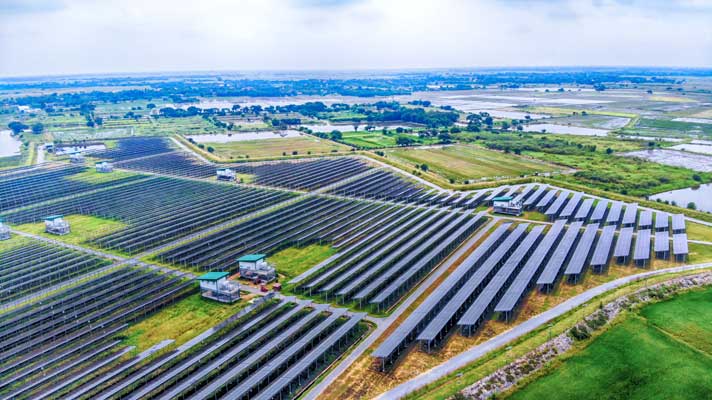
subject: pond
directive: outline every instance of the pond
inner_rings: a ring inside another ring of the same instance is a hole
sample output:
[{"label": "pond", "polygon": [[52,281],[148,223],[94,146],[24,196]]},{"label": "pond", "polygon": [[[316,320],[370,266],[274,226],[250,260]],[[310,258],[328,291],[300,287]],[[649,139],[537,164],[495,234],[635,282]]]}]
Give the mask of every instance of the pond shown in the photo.
[{"label": "pond", "polygon": [[531,124],[523,126],[524,131],[531,132],[541,132],[545,129],[545,133],[563,134],[567,134],[583,136],[607,136],[609,131],[604,129],[586,128],[574,126],[551,124]]},{"label": "pond", "polygon": [[193,135],[187,137],[197,143],[227,143],[232,142],[253,140],[272,139],[277,139],[291,137],[297,137],[303,134],[301,132],[294,130],[287,130],[283,131],[265,131],[243,132],[228,134],[215,134]]},{"label": "pond", "polygon": [[13,156],[20,155],[21,141],[16,137],[12,135],[10,130],[4,130],[0,132],[0,157],[8,157]]},{"label": "pond", "polygon": [[675,190],[661,193],[650,196],[650,200],[657,200],[673,202],[674,201],[678,206],[685,207],[691,202],[695,204],[696,208],[701,211],[712,212],[712,184],[703,184],[698,187]]}]

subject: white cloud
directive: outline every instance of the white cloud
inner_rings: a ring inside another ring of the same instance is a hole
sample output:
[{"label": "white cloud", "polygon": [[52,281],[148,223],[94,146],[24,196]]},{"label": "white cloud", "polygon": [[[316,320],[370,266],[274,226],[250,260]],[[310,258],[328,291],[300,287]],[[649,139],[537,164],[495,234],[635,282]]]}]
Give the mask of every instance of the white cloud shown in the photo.
[{"label": "white cloud", "polygon": [[120,2],[97,2],[89,0],[38,0],[21,2],[12,0],[6,9],[0,8],[0,75],[70,74],[74,73],[195,70],[240,70],[420,68],[435,67],[601,65],[712,66],[712,7],[709,1],[683,0],[679,2],[591,0],[528,1],[404,0],[210,0],[183,2],[172,0],[124,0]]}]

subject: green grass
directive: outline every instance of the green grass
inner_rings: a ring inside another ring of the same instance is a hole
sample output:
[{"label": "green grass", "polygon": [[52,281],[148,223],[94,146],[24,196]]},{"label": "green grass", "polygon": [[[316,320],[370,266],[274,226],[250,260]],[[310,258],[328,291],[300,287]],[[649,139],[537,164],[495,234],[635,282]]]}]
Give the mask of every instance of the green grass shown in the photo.
[{"label": "green grass", "polygon": [[113,181],[132,176],[139,175],[139,174],[131,172],[123,171],[114,171],[110,173],[101,173],[97,172],[95,168],[91,168],[85,171],[75,174],[68,177],[65,179],[76,181],[94,184],[99,184]]},{"label": "green grass", "polygon": [[711,333],[712,321],[712,287],[702,291],[690,292],[664,302],[648,306],[594,339],[586,348],[567,359],[549,373],[516,391],[508,398],[519,399],[693,399],[709,398],[712,389],[712,355],[703,353],[712,347]]},{"label": "green grass", "polygon": [[458,181],[494,177],[529,175],[538,172],[554,171],[557,167],[549,164],[515,155],[486,149],[478,146],[465,144],[458,144],[441,148],[421,149],[401,149],[387,152],[387,155],[411,164],[415,167],[416,165],[427,164],[430,170],[445,178]]},{"label": "green grass", "polygon": [[544,214],[540,212],[534,211],[526,211],[522,214],[521,218],[527,219],[528,220],[545,222],[549,221],[548,217]]},{"label": "green grass", "polygon": [[688,246],[689,253],[688,258],[688,263],[693,264],[708,262],[712,261],[712,246],[710,245],[693,243],[689,243]]},{"label": "green grass", "polygon": [[393,147],[397,147],[398,146],[396,141],[398,136],[405,136],[414,140],[416,144],[427,145],[439,142],[437,138],[422,138],[416,135],[402,134],[395,134],[384,135],[382,131],[372,131],[368,132],[364,131],[351,131],[342,133],[342,142],[355,147],[363,149],[369,149]]},{"label": "green grass", "polygon": [[137,346],[133,353],[139,353],[167,339],[172,339],[176,342],[171,347],[179,346],[211,327],[223,321],[246,306],[248,302],[243,300],[230,304],[226,304],[202,298],[199,294],[193,294],[165,308],[159,312],[126,329],[121,335],[127,336],[123,344]]},{"label": "green grass", "polygon": [[294,247],[287,248],[269,257],[268,261],[274,265],[278,273],[290,278],[295,277],[329,257],[335,253],[335,249],[328,245],[320,245],[314,244],[302,248]]},{"label": "green grass", "polygon": [[692,222],[687,222],[686,226],[686,230],[689,240],[695,240],[712,242],[712,227]]},{"label": "green grass", "polygon": [[692,291],[681,296],[645,307],[640,312],[642,316],[655,326],[670,334],[677,339],[712,356],[712,287],[705,290]]},{"label": "green grass", "polygon": [[650,129],[670,131],[685,133],[695,130],[700,131],[707,135],[712,135],[712,125],[688,122],[667,120],[665,119],[651,119],[641,118],[636,126],[637,127],[645,129]]},{"label": "green grass", "polygon": [[221,159],[225,160],[251,158],[259,158],[282,157],[284,153],[290,157],[295,150],[300,155],[317,155],[332,154],[334,150],[343,153],[348,152],[350,148],[341,144],[326,139],[322,139],[310,136],[300,136],[296,137],[240,141],[224,143],[205,143],[205,147],[212,146],[215,150],[214,154]]},{"label": "green grass", "polygon": [[86,245],[87,241],[124,229],[127,225],[122,222],[88,215],[69,215],[64,217],[70,224],[71,231],[68,235],[60,236],[44,233],[45,227],[44,222],[40,222],[20,225],[16,226],[17,230],[43,236],[76,245]]}]

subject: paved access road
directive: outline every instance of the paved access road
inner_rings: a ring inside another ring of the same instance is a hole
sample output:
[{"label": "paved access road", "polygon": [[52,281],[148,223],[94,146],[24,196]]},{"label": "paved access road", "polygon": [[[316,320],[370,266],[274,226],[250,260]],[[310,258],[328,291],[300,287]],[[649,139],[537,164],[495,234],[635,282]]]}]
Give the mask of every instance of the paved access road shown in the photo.
[{"label": "paved access road", "polygon": [[703,269],[712,267],[712,262],[700,264],[683,266],[652,271],[620,278],[593,288],[574,297],[557,306],[538,315],[489,340],[466,351],[449,360],[377,397],[379,399],[399,399],[414,391],[474,362],[486,354],[501,347],[514,340],[544,325],[553,319],[581,305],[606,292],[639,280],[658,275]]}]

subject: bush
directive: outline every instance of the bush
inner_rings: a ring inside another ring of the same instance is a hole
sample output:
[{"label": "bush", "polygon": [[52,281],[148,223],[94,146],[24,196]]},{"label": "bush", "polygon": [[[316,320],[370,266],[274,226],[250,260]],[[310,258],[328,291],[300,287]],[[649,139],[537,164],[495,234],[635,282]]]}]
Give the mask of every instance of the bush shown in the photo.
[{"label": "bush", "polygon": [[215,149],[211,146],[209,146],[208,145],[207,150],[209,153],[213,153]]}]

